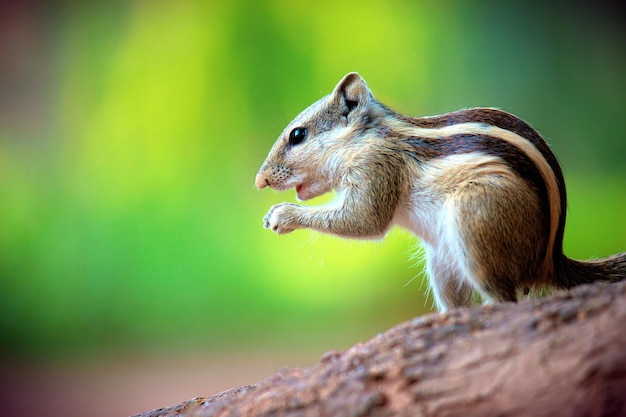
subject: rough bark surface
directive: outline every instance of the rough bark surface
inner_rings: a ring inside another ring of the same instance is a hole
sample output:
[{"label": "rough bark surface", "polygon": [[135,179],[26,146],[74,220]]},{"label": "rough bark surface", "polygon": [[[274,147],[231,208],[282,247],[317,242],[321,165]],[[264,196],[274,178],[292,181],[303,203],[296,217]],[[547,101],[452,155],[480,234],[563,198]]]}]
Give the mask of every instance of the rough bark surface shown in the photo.
[{"label": "rough bark surface", "polygon": [[626,416],[626,282],[613,284],[600,283],[579,287],[566,294],[521,302],[477,307],[424,316],[399,325],[363,344],[359,344],[344,352],[328,352],[316,366],[305,369],[293,368],[273,375],[254,385],[227,391],[208,398],[197,398],[176,406],[142,413],[140,417],[201,416],[329,416],[345,417],[368,416],[534,416]]}]

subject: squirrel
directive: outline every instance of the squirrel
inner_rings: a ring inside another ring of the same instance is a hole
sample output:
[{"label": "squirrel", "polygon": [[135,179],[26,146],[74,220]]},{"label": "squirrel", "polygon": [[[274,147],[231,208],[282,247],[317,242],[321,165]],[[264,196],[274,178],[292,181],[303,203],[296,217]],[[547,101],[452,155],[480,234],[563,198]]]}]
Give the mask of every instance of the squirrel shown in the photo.
[{"label": "squirrel", "polygon": [[327,205],[312,207],[288,203],[274,204],[264,218],[264,226],[279,234],[307,228],[348,238],[381,240],[393,225],[397,225],[415,234],[425,247],[426,267],[436,304],[440,311],[471,304],[475,289],[485,302],[517,301],[520,295],[546,288],[563,289],[599,280],[618,281],[626,278],[626,252],[603,259],[586,261],[573,260],[563,255],[562,246],[566,214],[566,192],[563,174],[555,156],[540,134],[520,118],[496,108],[471,108],[436,116],[410,117],[397,113],[376,100],[359,73],[353,72],[344,76],[330,95],[325,96],[300,113],[282,132],[256,175],[256,188],[270,187],[280,191],[295,187],[299,201],[308,200],[334,190],[338,197]]}]

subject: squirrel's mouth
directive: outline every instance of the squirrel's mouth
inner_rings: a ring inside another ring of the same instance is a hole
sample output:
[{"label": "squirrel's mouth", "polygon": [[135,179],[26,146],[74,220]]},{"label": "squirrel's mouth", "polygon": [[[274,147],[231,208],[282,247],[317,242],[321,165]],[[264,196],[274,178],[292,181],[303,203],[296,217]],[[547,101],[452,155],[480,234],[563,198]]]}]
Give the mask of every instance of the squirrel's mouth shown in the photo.
[{"label": "squirrel's mouth", "polygon": [[311,198],[314,196],[309,193],[307,185],[303,183],[299,183],[301,184],[296,185],[295,189],[296,189],[298,199],[303,201]]},{"label": "squirrel's mouth", "polygon": [[306,181],[299,183],[294,187],[297,193],[297,198],[301,201],[309,200],[319,196],[331,190],[329,187],[325,187],[322,183],[316,182],[315,181],[311,182]]}]

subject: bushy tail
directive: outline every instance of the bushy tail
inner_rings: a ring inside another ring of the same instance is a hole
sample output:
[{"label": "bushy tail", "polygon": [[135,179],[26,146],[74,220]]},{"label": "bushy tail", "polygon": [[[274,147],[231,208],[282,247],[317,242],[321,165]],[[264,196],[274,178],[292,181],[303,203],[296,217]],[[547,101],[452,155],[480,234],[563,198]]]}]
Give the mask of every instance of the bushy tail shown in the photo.
[{"label": "bushy tail", "polygon": [[565,256],[562,257],[560,267],[557,273],[557,286],[566,289],[582,284],[598,281],[605,281],[614,282],[626,279],[626,251],[606,258],[586,261],[579,261],[570,259]]}]

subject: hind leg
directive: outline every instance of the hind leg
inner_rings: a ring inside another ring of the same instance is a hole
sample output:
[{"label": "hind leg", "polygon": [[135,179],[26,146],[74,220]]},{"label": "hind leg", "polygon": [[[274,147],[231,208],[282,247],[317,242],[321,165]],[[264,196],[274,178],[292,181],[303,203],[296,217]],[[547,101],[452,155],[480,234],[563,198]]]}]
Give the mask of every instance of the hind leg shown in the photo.
[{"label": "hind leg", "polygon": [[453,278],[447,281],[445,286],[441,288],[436,284],[433,285],[433,292],[438,295],[435,296],[440,311],[446,311],[452,308],[462,307],[471,305],[472,299],[473,289],[471,285],[459,279]]},{"label": "hind leg", "polygon": [[528,285],[539,272],[546,240],[542,222],[542,215],[536,194],[521,180],[503,175],[493,175],[474,179],[461,186],[450,201],[449,211],[455,218],[450,222],[455,225],[456,235],[463,249],[466,276],[486,300],[499,302],[516,301],[516,291]]},{"label": "hind leg", "polygon": [[461,273],[457,269],[455,263],[456,260],[452,258],[450,251],[446,250],[442,251],[436,251],[431,248],[427,248],[427,268],[431,286],[437,307],[439,311],[446,311],[452,308],[471,305],[473,289],[471,284],[463,280]]}]

